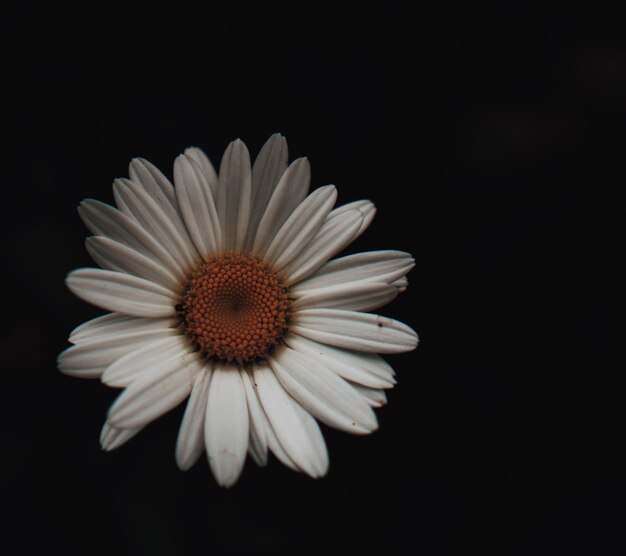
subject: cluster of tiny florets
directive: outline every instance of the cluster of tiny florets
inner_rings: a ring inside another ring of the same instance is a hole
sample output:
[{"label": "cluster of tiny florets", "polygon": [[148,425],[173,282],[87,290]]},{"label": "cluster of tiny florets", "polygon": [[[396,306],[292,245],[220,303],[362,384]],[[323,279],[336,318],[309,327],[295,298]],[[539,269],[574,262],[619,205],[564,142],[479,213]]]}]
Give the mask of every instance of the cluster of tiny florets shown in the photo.
[{"label": "cluster of tiny florets", "polygon": [[279,342],[287,327],[289,300],[287,291],[276,274],[258,257],[236,252],[228,252],[201,264],[192,274],[185,284],[178,312],[183,330],[206,356],[241,364],[264,358]]}]

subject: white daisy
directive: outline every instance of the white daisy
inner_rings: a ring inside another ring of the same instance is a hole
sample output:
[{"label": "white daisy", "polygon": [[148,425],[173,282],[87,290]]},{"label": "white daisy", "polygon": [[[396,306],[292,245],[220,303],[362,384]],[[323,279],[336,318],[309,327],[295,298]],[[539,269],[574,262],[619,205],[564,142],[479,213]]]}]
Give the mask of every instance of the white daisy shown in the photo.
[{"label": "white daisy", "polygon": [[123,390],[110,409],[100,437],[103,449],[111,450],[121,446],[145,426],[189,397],[177,440],[176,461],[181,470],[189,469],[205,451],[218,484],[229,487],[237,481],[248,453],[257,464],[266,465],[269,450],[288,467],[317,478],[325,474],[329,465],[326,447],[316,419],[329,426],[356,434],[368,434],[378,427],[373,409],[386,403],[385,390],[395,385],[394,370],[378,355],[405,352],[417,347],[417,334],[403,323],[368,312],[389,302],[407,287],[406,275],[415,263],[409,254],[391,250],[355,254],[330,260],[366,230],[376,210],[370,201],[358,201],[333,209],[337,192],[332,184],[309,192],[311,166],[305,157],[288,164],[286,139],[277,133],[267,141],[252,166],[246,145],[238,139],[228,146],[217,173],[203,151],[190,147],[174,161],[174,185],[154,166],[142,158],[131,161],[128,179],[116,179],[113,188],[117,208],[92,199],[82,202],[78,213],[93,234],[85,243],[98,268],[82,268],[70,273],[66,282],[73,294],[110,312],[76,327],[68,339],[73,345],[57,358],[61,372],[77,377],[94,378]]}]

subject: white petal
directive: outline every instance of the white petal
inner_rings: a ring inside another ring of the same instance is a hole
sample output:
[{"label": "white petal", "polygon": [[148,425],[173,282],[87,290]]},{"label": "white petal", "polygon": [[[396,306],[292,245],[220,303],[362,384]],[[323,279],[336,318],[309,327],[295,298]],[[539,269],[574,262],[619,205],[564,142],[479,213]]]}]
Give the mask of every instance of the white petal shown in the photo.
[{"label": "white petal", "polygon": [[259,401],[257,395],[251,375],[246,371],[242,369],[241,373],[246,395],[250,426],[250,437],[249,452],[258,465],[263,466],[267,464],[267,444],[266,419]]},{"label": "white petal", "polygon": [[311,179],[310,164],[306,158],[301,158],[294,161],[285,171],[273,192],[271,197],[261,216],[260,221],[253,245],[253,251],[262,255],[284,223],[306,196],[309,189]]},{"label": "white petal", "polygon": [[388,250],[389,251],[375,251],[355,254],[333,260],[324,265],[315,273],[293,287],[293,292],[299,294],[311,290],[360,281],[366,281],[390,284],[402,277],[414,267],[415,263],[410,254],[404,252]]},{"label": "white petal", "polygon": [[229,144],[222,158],[219,174],[219,183],[216,194],[216,203],[219,220],[222,226],[224,246],[229,249],[240,249],[244,244],[251,211],[251,172],[249,152],[244,143],[239,139]]},{"label": "white petal", "polygon": [[344,285],[310,290],[295,299],[291,304],[290,309],[293,310],[316,307],[334,308],[358,311],[369,311],[385,305],[397,296],[399,290],[395,287],[385,284],[362,282],[357,282]]},{"label": "white petal", "polygon": [[[123,197],[119,195],[118,189],[114,187],[113,192],[115,203],[118,209],[127,216],[133,220],[137,221],[132,212],[132,210]],[[114,186],[116,182],[121,180],[114,180]]]},{"label": "white petal", "polygon": [[371,201],[365,200],[359,200],[339,207],[330,212],[328,218],[329,220],[342,215],[349,211],[358,210],[361,214],[363,218],[361,226],[357,231],[352,241],[359,237],[370,225],[376,213],[376,207]]},{"label": "white petal", "polygon": [[252,167],[252,210],[250,218],[247,248],[251,247],[254,240],[259,223],[264,213],[273,192],[280,179],[287,167],[288,155],[287,142],[283,136],[277,133],[270,137],[261,149]]},{"label": "white petal", "polygon": [[336,200],[337,192],[335,186],[329,185],[317,189],[311,194],[296,208],[285,222],[269,245],[265,254],[265,259],[272,262],[275,270],[280,270],[290,263],[315,236]]},{"label": "white petal", "polygon": [[267,465],[268,457],[268,453],[266,448],[265,452],[258,442],[258,438],[251,433],[250,434],[248,449],[248,453],[257,466],[264,467]]},{"label": "white petal", "polygon": [[180,289],[179,279],[163,265],[135,250],[109,238],[100,236],[86,238],[86,247],[95,262],[105,269],[128,273],[161,285],[175,293]]},{"label": "white petal", "polygon": [[173,185],[156,167],[147,161],[142,159],[134,159],[129,166],[129,174],[132,181],[141,185],[144,189],[154,200],[159,206],[177,230],[180,237],[186,245],[187,250],[193,253],[194,248],[182,218],[182,214],[178,205]]},{"label": "white petal", "polygon": [[176,192],[180,207],[189,233],[200,255],[205,259],[220,250],[222,245],[222,232],[212,194],[208,183],[197,165],[188,157],[181,155],[176,160],[174,166],[174,177],[176,185]]},{"label": "white petal", "polygon": [[162,264],[179,277],[185,277],[182,267],[162,245],[135,220],[118,210],[104,203],[89,199],[82,202],[78,210],[82,220],[94,235],[105,236],[128,246]]},{"label": "white petal", "polygon": [[[299,404],[294,399],[294,410],[305,430],[308,439],[311,444],[312,451],[316,454],[320,461],[317,465],[321,468],[319,477],[324,476],[328,472],[329,460],[326,444],[319,426],[314,417],[310,414]],[[314,478],[318,477],[314,475],[310,475]]]},{"label": "white petal", "polygon": [[136,330],[125,333],[98,336],[82,341],[77,345],[71,346],[58,356],[57,363],[60,371],[65,374],[85,378],[95,378],[100,377],[108,366],[121,357],[147,344],[157,341],[162,341],[178,332],[171,329],[162,328],[150,330]]},{"label": "white petal", "polygon": [[207,155],[199,147],[190,147],[184,150],[184,155],[192,159],[197,163],[201,170],[208,185],[209,185],[211,193],[214,194],[218,185],[218,177],[214,167]]},{"label": "white petal", "polygon": [[158,203],[138,184],[130,180],[118,179],[114,183],[114,194],[118,202],[122,201],[128,208],[131,216],[169,252],[183,269],[188,269],[193,267],[198,256],[197,251],[189,239],[187,231],[177,229],[170,218]]},{"label": "white petal", "polygon": [[357,392],[348,383],[324,366],[319,364],[319,360],[286,347],[278,350],[274,358],[269,359],[270,364],[284,388],[310,413],[319,420],[332,427],[354,434],[367,434],[377,429],[378,425],[375,415],[371,408]]},{"label": "white petal", "polygon": [[297,402],[290,397],[281,385],[270,368],[263,366],[259,366],[254,369],[254,377],[257,388],[258,395],[266,415],[281,446],[298,469],[315,478],[323,476],[327,472],[328,466],[328,455],[324,441],[318,426],[314,419],[300,408]]},{"label": "white petal", "polygon": [[[294,471],[299,472],[304,471],[299,468],[282,446],[278,440],[273,428],[266,417],[264,411],[265,425],[268,447],[269,449],[283,465]],[[315,424],[314,418],[313,420]]]},{"label": "white petal", "polygon": [[174,319],[150,319],[139,317],[132,317],[118,313],[109,313],[87,321],[74,329],[70,334],[69,341],[75,344],[81,344],[96,339],[113,338],[120,335],[127,335],[134,332],[153,330],[162,330],[175,328],[177,324]]},{"label": "white petal", "polygon": [[356,384],[352,384],[353,388],[363,396],[363,397],[371,407],[381,407],[387,403],[387,397],[385,391],[383,390],[369,388]]},{"label": "white petal", "polygon": [[369,387],[379,389],[392,387],[396,382],[393,369],[379,354],[354,351],[334,347],[309,340],[295,334],[290,334],[285,337],[286,344],[296,351],[306,353],[308,356],[318,358],[319,364],[327,368],[348,381]]},{"label": "white petal", "polygon": [[191,391],[197,375],[203,367],[203,362],[197,353],[192,352],[185,346],[174,355],[163,360],[153,366],[150,371],[142,374],[124,390],[110,408],[108,414],[109,423],[116,428],[135,428],[144,426],[162,415],[176,406],[188,396]]},{"label": "white petal", "polygon": [[133,316],[157,318],[156,317],[174,316],[174,308],[177,298],[173,293],[162,286],[144,279],[126,274],[107,270],[86,268],[76,270],[70,273],[66,279],[67,286],[73,293],[82,299],[106,310],[118,312]]},{"label": "white petal", "polygon": [[118,313],[107,313],[87,321],[74,328],[70,334],[68,340],[72,343],[76,343],[83,339],[89,338],[98,331],[104,332],[110,327],[116,329],[121,326],[123,327],[127,322],[138,321],[147,321],[153,319],[146,319],[131,317]]},{"label": "white petal", "polygon": [[[260,366],[271,372],[266,363],[261,364],[254,364],[252,368],[251,382],[254,388],[254,392],[259,411],[256,417],[261,419],[258,424],[251,423],[251,427],[253,426],[264,432],[265,441],[267,445],[265,450],[260,442],[252,446],[252,433],[251,436],[251,444],[249,447],[249,451],[254,460],[260,465],[266,465],[267,461],[267,448],[277,457],[277,459],[291,470],[297,471],[301,471],[281,445],[261,403],[258,392],[258,388],[254,378],[254,368]],[[261,437],[256,440],[260,441]]]},{"label": "white petal", "polygon": [[176,461],[179,468],[184,471],[192,467],[200,457],[205,450],[204,437],[204,427],[209,387],[213,367],[212,363],[207,363],[202,371],[198,374],[188,401],[177,439],[176,450]]},{"label": "white petal", "polygon": [[162,361],[178,353],[188,351],[186,338],[179,333],[174,333],[169,336],[156,339],[139,345],[110,364],[103,373],[101,379],[103,383],[113,387],[126,387],[142,375],[149,372]]},{"label": "white petal", "polygon": [[362,217],[358,211],[352,211],[345,214],[342,218],[338,218],[325,222],[311,242],[295,256],[289,264],[282,270],[288,277],[288,284],[294,284],[307,277],[319,268],[331,258],[350,244],[362,222]]},{"label": "white petal", "polygon": [[407,278],[403,276],[404,277],[398,278],[399,279],[393,281],[391,284],[398,289],[399,293],[403,292],[407,289],[408,285],[408,280]]},{"label": "white petal", "polygon": [[129,429],[120,429],[113,427],[106,420],[101,431],[100,438],[100,444],[103,450],[108,451],[114,450],[120,447],[142,430],[145,427],[141,427]]},{"label": "white petal", "polygon": [[177,208],[176,198],[173,185],[158,168],[148,161],[141,158],[134,158],[129,165],[129,176],[132,181],[141,185],[146,191],[161,207],[170,217],[178,213]]},{"label": "white petal", "polygon": [[260,150],[256,158],[252,168],[253,200],[256,205],[266,206],[272,194],[282,175],[287,168],[288,158],[288,149],[286,139],[279,133],[274,133],[266,142]]},{"label": "white petal", "polygon": [[379,315],[334,309],[305,309],[298,312],[294,323],[290,328],[296,333],[316,341],[339,347],[361,351],[381,353],[397,353],[409,351],[416,348],[418,341],[417,334],[408,326],[398,321]]},{"label": "white petal", "polygon": [[230,487],[236,482],[242,470],[247,452],[249,435],[249,419],[245,392],[240,373],[236,369],[229,366],[218,364],[214,370],[209,389],[205,427],[205,442],[210,466],[217,481],[221,486]]}]

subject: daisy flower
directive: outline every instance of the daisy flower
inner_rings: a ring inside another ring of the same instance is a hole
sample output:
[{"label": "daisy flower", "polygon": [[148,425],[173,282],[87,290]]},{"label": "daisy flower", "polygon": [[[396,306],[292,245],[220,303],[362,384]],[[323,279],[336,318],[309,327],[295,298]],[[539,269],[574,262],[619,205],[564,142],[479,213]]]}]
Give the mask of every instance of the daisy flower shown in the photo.
[{"label": "daisy flower", "polygon": [[241,474],[247,454],[259,465],[266,465],[269,451],[288,468],[321,478],[328,470],[327,449],[317,421],[352,434],[369,434],[379,426],[373,409],[386,403],[385,390],[395,385],[394,371],[379,354],[406,352],[417,347],[417,334],[405,324],[370,312],[390,301],[407,288],[406,274],[415,264],[410,254],[391,250],[360,253],[332,259],[367,228],[376,212],[373,203],[363,200],[335,208],[337,191],[331,184],[310,192],[310,164],[305,157],[288,164],[286,139],[277,133],[268,140],[252,165],[247,147],[238,139],[225,150],[218,173],[202,150],[190,147],[174,161],[173,184],[154,166],[144,159],[134,159],[129,166],[129,179],[116,179],[113,186],[116,208],[95,200],[85,200],[79,207],[80,216],[93,235],[86,240],[87,251],[101,268],[81,268],[70,273],[65,282],[74,295],[109,312],[77,327],[68,338],[73,345],[59,355],[58,366],[64,374],[85,378],[100,378],[106,385],[124,389],[110,408],[99,440],[105,451],[119,447],[160,416],[188,398],[176,445],[176,462],[181,470],[189,469],[205,451],[217,483],[231,487]]}]

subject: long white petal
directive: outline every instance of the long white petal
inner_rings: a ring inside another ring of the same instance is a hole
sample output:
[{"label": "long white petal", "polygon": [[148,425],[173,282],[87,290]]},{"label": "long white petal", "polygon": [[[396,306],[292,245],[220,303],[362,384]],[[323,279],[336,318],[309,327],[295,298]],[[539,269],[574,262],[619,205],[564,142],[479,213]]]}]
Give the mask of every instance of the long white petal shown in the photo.
[{"label": "long white petal", "polygon": [[269,359],[270,364],[284,388],[310,413],[319,420],[332,427],[354,434],[368,434],[378,428],[376,416],[370,407],[358,393],[347,382],[325,367],[319,364],[319,359],[309,357],[304,353],[297,352],[287,347],[278,350],[274,358]]},{"label": "long white petal", "polygon": [[217,481],[221,486],[230,487],[236,482],[242,470],[247,452],[249,437],[249,420],[245,390],[240,373],[235,369],[229,366],[217,364],[213,373],[209,388],[205,427],[205,442],[210,466]]},{"label": "long white petal", "polygon": [[275,270],[281,270],[293,260],[298,254],[315,236],[336,200],[337,192],[334,186],[330,185],[319,188],[309,195],[292,213],[282,226],[266,250],[265,259],[272,262]]},{"label": "long white petal", "polygon": [[244,244],[251,211],[251,171],[249,151],[241,140],[237,139],[229,144],[221,160],[219,175],[219,182],[216,194],[216,204],[219,218],[223,232],[224,246],[229,249],[240,249]]},{"label": "long white petal", "polygon": [[132,181],[141,185],[160,207],[176,229],[180,237],[185,244],[188,251],[194,253],[194,247],[189,236],[178,205],[173,185],[154,165],[143,159],[134,159],[129,166],[129,174]]},{"label": "long white petal", "polygon": [[261,149],[252,167],[252,206],[246,248],[251,248],[260,222],[273,192],[280,179],[287,167],[288,157],[287,142],[283,136],[277,133],[269,138]]},{"label": "long white petal", "polygon": [[358,210],[361,214],[363,218],[360,228],[357,231],[352,241],[359,237],[370,225],[376,213],[376,207],[371,201],[365,200],[358,200],[339,207],[333,210],[328,216],[328,220],[344,215],[347,211]]},{"label": "long white petal", "polygon": [[265,423],[267,438],[268,448],[281,463],[290,469],[297,472],[303,472],[302,468],[299,468],[280,443],[271,425],[264,412],[265,419],[266,425]]},{"label": "long white petal", "polygon": [[108,237],[132,248],[162,264],[179,277],[184,277],[183,268],[167,250],[148,232],[135,220],[113,207],[99,201],[88,199],[81,203],[78,209],[79,214],[84,223],[94,235]]},{"label": "long white petal", "polygon": [[141,431],[144,427],[133,428],[131,429],[121,429],[113,427],[105,420],[100,436],[100,444],[102,449],[106,451],[111,451],[120,447]]},{"label": "long white petal", "polygon": [[258,441],[258,437],[257,437],[250,432],[250,436],[248,448],[248,453],[252,459],[258,466],[263,467],[267,465],[268,455],[267,448],[264,452]]},{"label": "long white petal", "polygon": [[189,239],[188,232],[177,229],[161,206],[138,184],[130,180],[122,179],[116,179],[113,186],[114,194],[118,202],[123,201],[133,218],[162,245],[174,258],[183,269],[188,269],[193,267],[199,255],[197,251]]},{"label": "long white petal", "polygon": [[387,398],[386,394],[384,390],[376,389],[369,388],[358,384],[352,384],[353,388],[363,397],[370,406],[375,408],[383,406],[387,403]]},{"label": "long white petal", "polygon": [[359,253],[335,259],[327,263],[312,275],[293,286],[293,293],[300,295],[307,291],[361,281],[384,283],[391,284],[396,280],[402,277],[414,267],[415,263],[410,254],[399,251],[388,250]]},{"label": "long white petal", "polygon": [[417,334],[408,326],[398,321],[380,315],[335,309],[304,309],[299,311],[291,329],[296,333],[316,341],[339,347],[361,351],[381,353],[398,353],[410,351],[416,348],[418,341]]},{"label": "long white petal", "polygon": [[400,278],[399,277],[396,281],[395,279],[391,284],[398,289],[399,293],[403,292],[407,289],[408,285],[408,279],[404,276]]},{"label": "long white petal", "polygon": [[331,258],[350,244],[362,222],[362,215],[357,211],[347,212],[344,217],[325,222],[311,242],[296,255],[293,259],[282,271],[288,276],[288,284],[294,284],[305,278],[319,268]]},{"label": "long white petal", "polygon": [[258,388],[254,378],[254,367],[260,366],[272,372],[265,362],[252,365],[252,373],[250,381],[254,389],[254,393],[258,407],[257,417],[261,421],[257,424],[253,424],[251,419],[251,427],[254,426],[263,431],[266,444],[265,450],[261,438],[256,438],[253,444],[251,428],[251,443],[249,447],[249,451],[256,463],[262,466],[266,465],[267,461],[267,450],[271,451],[277,458],[282,463],[291,470],[299,472],[301,471],[281,445],[261,403],[258,392]]},{"label": "long white petal", "polygon": [[204,362],[197,353],[191,352],[185,345],[180,351],[154,365],[149,372],[143,373],[124,390],[109,409],[108,416],[109,423],[116,428],[135,428],[145,426],[176,406],[188,396],[191,391],[197,375],[203,367]]},{"label": "long white petal", "polygon": [[179,279],[174,274],[161,264],[135,250],[107,237],[99,236],[91,237],[86,239],[86,248],[96,263],[105,269],[128,273],[161,285],[175,293],[180,289]]},{"label": "long white petal", "polygon": [[369,311],[385,305],[397,296],[399,290],[395,287],[385,284],[358,282],[339,286],[310,290],[295,299],[290,306],[291,310],[320,307],[321,308],[333,308],[357,311]]},{"label": "long white petal", "polygon": [[184,471],[192,467],[200,457],[205,450],[204,435],[204,427],[209,387],[213,367],[212,363],[207,363],[197,377],[188,401],[178,434],[176,448],[176,461],[179,468]]},{"label": "long white petal", "polygon": [[308,192],[311,180],[310,165],[306,158],[301,158],[294,161],[284,172],[272,194],[260,220],[253,245],[253,251],[262,255],[284,223],[306,196]]},{"label": "long white petal", "polygon": [[285,337],[285,343],[293,349],[319,359],[319,364],[327,368],[348,381],[376,389],[391,388],[396,382],[393,369],[379,354],[354,351],[339,348],[309,340],[295,334],[290,334]]},{"label": "long white petal", "polygon": [[134,158],[129,165],[129,176],[132,181],[141,185],[148,193],[162,208],[174,221],[173,216],[178,213],[177,208],[176,198],[173,185],[158,168],[148,161],[142,158]]},{"label": "long white petal", "polygon": [[136,321],[136,322],[154,320],[127,316],[119,313],[107,313],[84,322],[73,329],[69,336],[68,340],[72,343],[76,344],[82,339],[86,339],[97,333],[105,333],[110,328],[116,330],[120,327],[124,327],[126,323]]},{"label": "long white petal", "polygon": [[297,402],[288,395],[270,368],[265,366],[259,366],[254,369],[254,378],[261,403],[278,441],[289,457],[300,470],[315,478],[325,475],[328,468],[328,455],[323,438],[315,420],[305,412],[301,411]]},{"label": "long white petal", "polygon": [[163,337],[139,345],[110,364],[103,373],[101,379],[103,383],[113,387],[127,387],[143,374],[148,373],[163,360],[176,354],[187,351],[187,339],[179,333]]},{"label": "long white petal", "polygon": [[176,185],[176,195],[189,233],[200,255],[205,259],[222,248],[222,232],[210,186],[199,168],[193,160],[185,155],[180,155],[176,160],[174,166],[174,178]]},{"label": "long white petal", "polygon": [[106,368],[119,358],[145,345],[155,341],[162,341],[178,332],[171,329],[162,328],[149,330],[136,330],[121,334],[115,334],[92,337],[66,349],[58,356],[57,363],[60,371],[65,374],[85,378],[98,378],[104,373]]},{"label": "long white petal", "polygon": [[287,168],[288,160],[288,148],[286,139],[279,133],[274,133],[266,142],[260,150],[256,158],[252,167],[253,201],[255,205],[262,207],[266,206],[275,188],[284,172]]},{"label": "long white petal", "polygon": [[[294,401],[294,409],[296,414],[299,418],[308,439],[311,444],[312,451],[316,454],[319,459],[319,464],[321,471],[320,478],[327,473],[329,465],[329,459],[326,444],[318,423],[314,417],[299,404]],[[315,475],[313,478],[317,478]]]},{"label": "long white petal", "polygon": [[95,339],[114,338],[118,336],[125,336],[132,333],[153,330],[163,330],[176,328],[177,324],[175,320],[166,318],[160,319],[156,319],[137,317],[132,317],[118,313],[109,313],[87,321],[74,329],[70,334],[69,341],[74,344],[80,344],[88,342]]},{"label": "long white petal", "polygon": [[210,188],[212,194],[214,194],[218,185],[218,177],[214,167],[207,155],[199,147],[190,147],[184,150],[184,155],[194,160],[198,164],[201,169],[205,179]]},{"label": "long white petal", "polygon": [[66,279],[67,286],[73,293],[82,299],[106,310],[118,312],[133,316],[154,318],[161,317],[173,316],[176,302],[176,295],[162,286],[144,279],[123,273],[107,270],[86,268],[76,270],[70,273]]},{"label": "long white petal", "polygon": [[249,452],[258,465],[263,466],[267,464],[267,451],[268,447],[267,440],[267,427],[265,423],[266,419],[263,414],[263,410],[258,399],[253,380],[247,370],[240,370],[246,395],[250,426],[250,437]]}]

